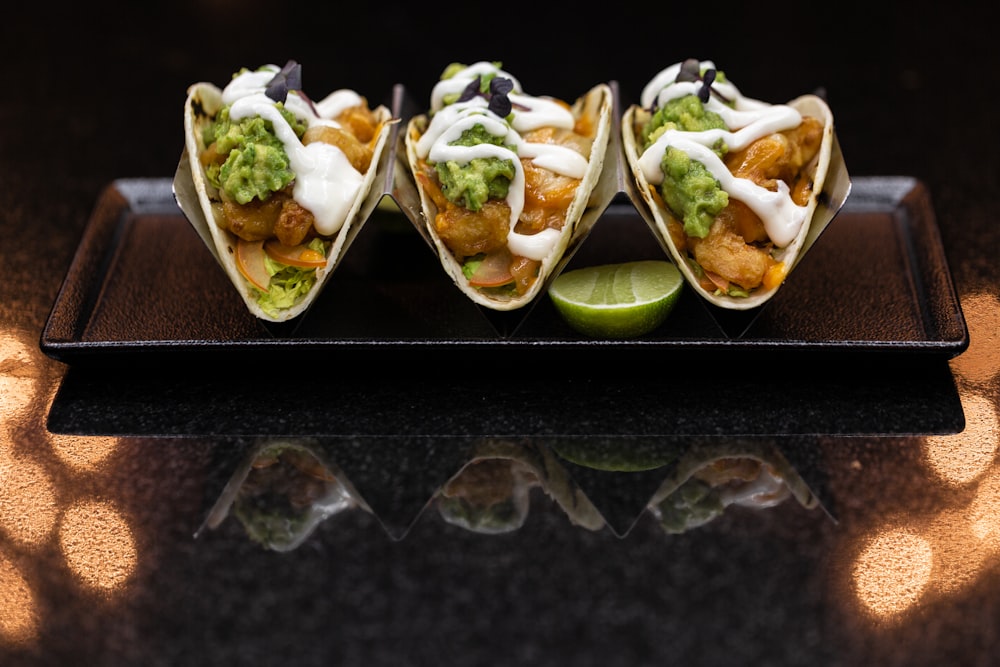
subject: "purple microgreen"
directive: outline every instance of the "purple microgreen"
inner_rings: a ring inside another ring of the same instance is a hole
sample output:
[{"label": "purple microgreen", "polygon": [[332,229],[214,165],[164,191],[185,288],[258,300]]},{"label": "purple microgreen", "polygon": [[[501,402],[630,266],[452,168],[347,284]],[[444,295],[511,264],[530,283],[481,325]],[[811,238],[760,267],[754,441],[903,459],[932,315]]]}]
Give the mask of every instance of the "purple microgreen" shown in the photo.
[{"label": "purple microgreen", "polygon": [[512,109],[512,104],[508,96],[513,89],[513,83],[510,79],[498,77],[493,79],[490,84],[489,110],[503,118],[510,114]]},{"label": "purple microgreen", "polygon": [[283,68],[270,80],[265,89],[265,94],[274,101],[282,103],[286,102],[288,93],[294,91],[310,108],[314,115],[319,116],[319,112],[315,105],[302,89],[301,65],[290,59]]},{"label": "purple microgreen", "polygon": [[700,78],[700,63],[698,59],[693,58],[689,58],[682,63],[675,81],[680,82],[689,82],[698,81]]},{"label": "purple microgreen", "polygon": [[506,117],[512,111],[512,104],[507,95],[513,90],[513,82],[509,79],[501,77],[492,77],[488,82],[488,87],[482,77],[478,77],[467,85],[458,99],[457,102],[466,102],[477,96],[481,96],[488,101],[488,109],[501,117]]},{"label": "purple microgreen", "polygon": [[731,101],[719,92],[719,91],[712,87],[717,75],[717,69],[707,69],[703,76],[700,70],[700,62],[696,59],[690,58],[683,61],[674,82],[695,82],[699,81],[703,82],[703,86],[699,89],[697,96],[703,104],[708,102],[710,95],[714,95],[717,99],[727,104]]},{"label": "purple microgreen", "polygon": [[480,94],[480,80],[479,77],[469,83],[463,91],[457,101],[460,102],[466,102],[470,100],[474,97]]},{"label": "purple microgreen", "polygon": [[513,89],[513,83],[509,78],[497,77],[490,82],[490,91],[491,95],[508,95]]},{"label": "purple microgreen", "polygon": [[286,64],[270,81],[266,86],[265,93],[269,98],[277,102],[284,102],[287,98],[288,92],[292,90],[302,91],[301,65],[293,60],[289,60]]},{"label": "purple microgreen", "polygon": [[708,69],[705,73],[703,80],[703,84],[698,93],[699,98],[703,104],[707,103],[712,91],[712,83],[714,82],[716,74],[716,70],[712,69]]}]

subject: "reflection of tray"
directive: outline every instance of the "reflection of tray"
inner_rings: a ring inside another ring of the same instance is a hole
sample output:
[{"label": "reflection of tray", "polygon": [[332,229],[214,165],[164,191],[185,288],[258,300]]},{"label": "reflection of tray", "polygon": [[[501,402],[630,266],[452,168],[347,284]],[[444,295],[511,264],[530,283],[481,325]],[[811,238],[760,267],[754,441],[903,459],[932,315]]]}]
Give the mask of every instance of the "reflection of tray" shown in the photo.
[{"label": "reflection of tray", "polygon": [[[145,359],[160,355],[201,351],[227,355],[316,351],[325,355],[441,352],[447,354],[521,354],[541,349],[580,350],[588,355],[641,350],[658,355],[675,351],[751,351],[920,352],[953,357],[968,346],[968,334],[946,264],[928,192],[921,182],[907,177],[854,178],[850,199],[776,296],[762,308],[744,334],[731,338],[720,326],[721,318],[688,291],[664,326],[638,341],[597,341],[580,338],[562,322],[544,296],[517,316],[522,318],[510,335],[501,335],[491,315],[468,300],[451,283],[417,229],[400,212],[378,208],[368,220],[312,309],[293,328],[267,327],[248,313],[225,275],[177,207],[167,179],[124,179],[111,184],[98,202],[42,334],[41,349],[51,357],[68,362],[126,356]],[[611,202],[566,267],[646,257],[667,257],[630,201],[621,194]]]}]

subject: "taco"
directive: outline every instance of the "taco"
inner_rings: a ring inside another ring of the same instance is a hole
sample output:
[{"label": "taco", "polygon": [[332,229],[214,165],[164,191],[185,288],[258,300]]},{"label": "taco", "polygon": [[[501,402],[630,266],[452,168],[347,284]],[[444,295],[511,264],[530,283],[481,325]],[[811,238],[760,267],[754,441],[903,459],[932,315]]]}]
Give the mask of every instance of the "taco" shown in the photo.
[{"label": "taco", "polygon": [[711,62],[690,59],[663,69],[643,88],[639,105],[631,105],[622,116],[623,147],[633,180],[652,215],[656,231],[690,285],[710,303],[726,309],[745,310],[759,306],[772,298],[801,257],[830,163],[834,140],[832,112],[822,98],[809,93],[784,104],[771,104],[745,97]]},{"label": "taco", "polygon": [[451,64],[433,89],[429,111],[410,119],[405,137],[407,159],[419,191],[425,231],[451,280],[475,303],[499,311],[513,310],[529,304],[539,293],[570,246],[601,174],[611,130],[612,96],[610,85],[599,83],[571,104],[553,97],[534,97],[523,92],[519,81],[495,63],[479,62],[471,65]]},{"label": "taco", "polygon": [[173,188],[179,205],[208,245],[253,314],[260,319],[276,322],[291,320],[309,307],[334,269],[360,221],[359,211],[372,189],[380,157],[388,139],[391,113],[385,106],[369,107],[366,98],[349,89],[338,90],[314,103],[301,89],[301,65],[291,60],[282,68],[268,64],[256,70],[241,69],[223,89],[205,81],[189,86],[184,112],[185,154]]}]

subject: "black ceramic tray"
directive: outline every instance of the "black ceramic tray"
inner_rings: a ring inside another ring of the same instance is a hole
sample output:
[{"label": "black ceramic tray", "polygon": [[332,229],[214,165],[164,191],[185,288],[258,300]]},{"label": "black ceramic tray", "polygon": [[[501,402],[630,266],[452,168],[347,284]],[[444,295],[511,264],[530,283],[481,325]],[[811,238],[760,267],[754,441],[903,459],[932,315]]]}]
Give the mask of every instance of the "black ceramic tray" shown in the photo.
[{"label": "black ceramic tray", "polygon": [[[879,435],[953,433],[964,428],[964,416],[947,361],[968,346],[968,334],[944,256],[928,192],[919,181],[906,177],[856,178],[848,201],[780,291],[751,321],[727,322],[686,291],[665,325],[639,340],[587,340],[570,331],[543,297],[509,329],[470,303],[445,276],[424,238],[398,209],[375,209],[317,302],[295,329],[270,330],[250,316],[202,241],[175,206],[169,179],[117,181],[101,196],[43,332],[40,346],[48,355],[71,364],[49,411],[48,426],[53,432],[114,435],[311,436],[383,439],[438,437],[599,437],[620,438],[701,435]],[[615,196],[565,267],[632,258],[666,256],[628,196]]]},{"label": "black ceramic tray", "polygon": [[[168,179],[125,179],[113,182],[100,197],[43,331],[40,348],[49,356],[68,363],[116,358],[149,359],[162,355],[210,353],[213,357],[307,352],[330,357],[365,354],[414,356],[431,353],[453,356],[552,353],[669,355],[697,351],[750,353],[796,351],[911,353],[956,356],[968,346],[968,333],[947,266],[928,190],[920,181],[907,177],[867,177],[855,179],[848,201],[800,263],[779,294],[753,314],[725,312],[707,305],[687,290],[665,325],[641,339],[622,341],[586,339],[567,328],[544,295],[519,313],[493,313],[470,302],[448,279],[427,243],[387,193],[367,220],[312,309],[293,324],[265,325],[248,313],[223,272],[176,205]],[[667,257],[631,200],[622,193],[612,199],[564,269],[609,261]]]}]

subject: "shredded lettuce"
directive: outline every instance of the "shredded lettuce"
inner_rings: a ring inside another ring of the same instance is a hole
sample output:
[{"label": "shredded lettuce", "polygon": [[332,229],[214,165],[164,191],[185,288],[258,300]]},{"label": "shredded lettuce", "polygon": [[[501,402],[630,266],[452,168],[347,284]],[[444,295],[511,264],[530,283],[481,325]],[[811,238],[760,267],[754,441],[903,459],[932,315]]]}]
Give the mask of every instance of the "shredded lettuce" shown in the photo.
[{"label": "shredded lettuce", "polygon": [[[309,293],[316,281],[316,269],[286,265],[265,255],[265,265],[271,277],[268,293],[257,290],[258,296],[257,303],[269,316],[276,317],[282,310],[286,310],[299,302]],[[317,237],[308,244],[309,248],[326,255],[326,246],[322,239]]]}]

